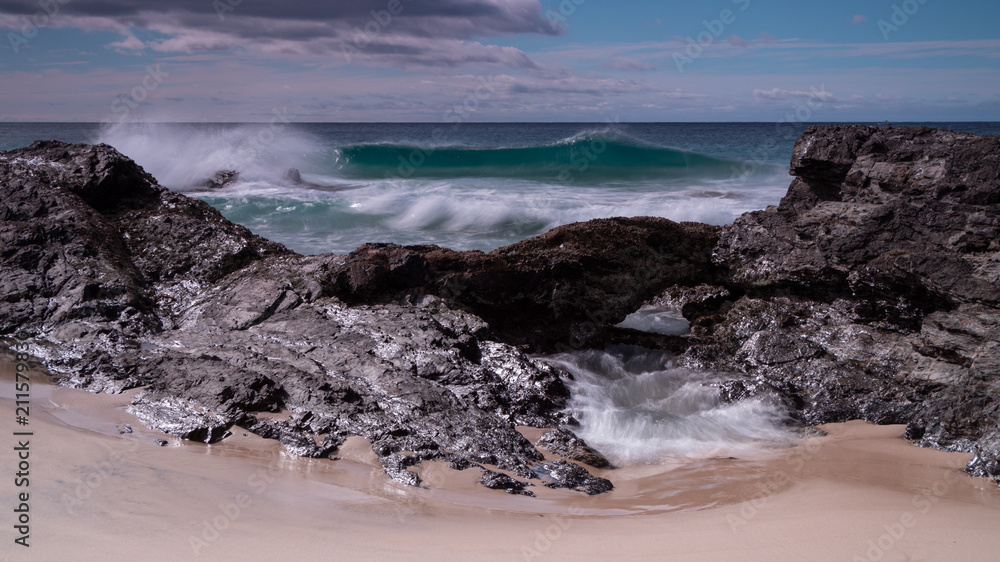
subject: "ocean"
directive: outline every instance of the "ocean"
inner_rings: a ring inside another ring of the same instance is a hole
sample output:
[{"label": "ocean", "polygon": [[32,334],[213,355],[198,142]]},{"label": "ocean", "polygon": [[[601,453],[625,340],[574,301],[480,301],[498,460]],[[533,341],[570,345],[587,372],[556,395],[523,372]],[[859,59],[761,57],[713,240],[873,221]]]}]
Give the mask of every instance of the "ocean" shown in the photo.
[{"label": "ocean", "polygon": [[[789,185],[788,165],[795,140],[810,124],[744,123],[366,123],[362,124],[286,123],[276,118],[272,124],[128,124],[0,123],[0,150],[23,147],[38,139],[110,144],[140,164],[166,187],[209,202],[231,220],[303,254],[347,253],[363,243],[436,244],[459,250],[477,249],[487,251],[542,233],[558,225],[601,217],[651,215],[675,220],[727,224],[743,213],[778,203]],[[983,134],[1000,134],[998,123],[940,123],[932,125]],[[212,190],[205,181],[224,169],[239,173],[235,182]]]}]

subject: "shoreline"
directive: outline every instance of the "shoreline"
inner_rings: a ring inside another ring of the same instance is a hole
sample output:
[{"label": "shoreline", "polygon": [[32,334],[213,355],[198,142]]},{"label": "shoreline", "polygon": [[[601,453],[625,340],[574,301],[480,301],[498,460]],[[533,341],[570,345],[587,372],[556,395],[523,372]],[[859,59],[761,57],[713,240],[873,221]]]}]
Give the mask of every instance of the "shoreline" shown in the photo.
[{"label": "shoreline", "polygon": [[[421,469],[429,488],[411,488],[386,477],[369,445],[362,438],[350,439],[336,454],[337,462],[293,457],[280,453],[280,444],[235,430],[233,437],[214,445],[186,442],[148,429],[124,411],[130,395],[101,395],[45,384],[35,370],[32,379],[32,525],[30,559],[66,558],[101,560],[143,552],[147,560],[261,558],[294,555],[316,557],[335,553],[349,559],[383,559],[389,556],[431,560],[476,559],[492,560],[669,555],[678,559],[819,560],[896,560],[949,559],[982,560],[1000,549],[1000,490],[990,479],[972,478],[961,471],[972,455],[917,448],[901,438],[904,426],[875,426],[859,421],[819,426],[829,435],[805,439],[800,445],[752,459],[706,459],[672,467],[637,467],[594,472],[613,480],[616,490],[597,496],[533,486],[538,498],[513,496],[477,485],[478,470],[453,471],[443,463],[425,462]],[[11,364],[1,360],[0,416],[13,417]],[[0,491],[5,507],[15,500],[10,483]],[[118,435],[117,426],[130,422],[132,434]],[[154,445],[156,437],[170,441],[168,448]]]}]

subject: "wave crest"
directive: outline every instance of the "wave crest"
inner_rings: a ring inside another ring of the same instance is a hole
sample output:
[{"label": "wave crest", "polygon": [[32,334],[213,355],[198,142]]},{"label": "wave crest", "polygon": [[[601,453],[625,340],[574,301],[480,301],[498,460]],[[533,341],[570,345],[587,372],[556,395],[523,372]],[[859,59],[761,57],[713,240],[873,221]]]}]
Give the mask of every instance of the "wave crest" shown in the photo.
[{"label": "wave crest", "polygon": [[336,166],[342,175],[359,178],[410,177],[450,178],[465,177],[500,177],[504,178],[547,179],[565,183],[575,180],[612,180],[646,178],[675,178],[695,176],[709,178],[729,177],[738,166],[737,162],[672,148],[653,145],[609,130],[584,131],[571,137],[550,143],[496,148],[458,145],[436,146],[431,144],[379,143],[355,144],[335,150]]}]

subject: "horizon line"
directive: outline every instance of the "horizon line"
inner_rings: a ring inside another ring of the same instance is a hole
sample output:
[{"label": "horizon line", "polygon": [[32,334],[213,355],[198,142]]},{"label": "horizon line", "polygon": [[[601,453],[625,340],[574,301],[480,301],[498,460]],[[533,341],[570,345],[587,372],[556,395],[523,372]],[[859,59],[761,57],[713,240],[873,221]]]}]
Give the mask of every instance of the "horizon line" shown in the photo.
[{"label": "horizon line", "polygon": [[[835,124],[934,124],[957,123],[1000,123],[1000,120],[916,120],[912,121],[896,120],[873,121],[869,120],[849,120],[843,121],[821,120],[819,121],[618,121],[610,123],[606,121],[466,121],[457,125],[549,124],[598,124],[603,125],[626,124],[768,124],[783,123],[793,125]],[[436,121],[292,121],[287,124],[380,124],[389,125],[398,124],[443,125],[455,127],[455,123]],[[127,125],[161,124],[268,124],[272,121],[142,121],[128,122]],[[111,123],[104,121],[13,121],[0,121],[0,125],[13,124],[53,124],[92,125],[115,125],[127,123]]]}]

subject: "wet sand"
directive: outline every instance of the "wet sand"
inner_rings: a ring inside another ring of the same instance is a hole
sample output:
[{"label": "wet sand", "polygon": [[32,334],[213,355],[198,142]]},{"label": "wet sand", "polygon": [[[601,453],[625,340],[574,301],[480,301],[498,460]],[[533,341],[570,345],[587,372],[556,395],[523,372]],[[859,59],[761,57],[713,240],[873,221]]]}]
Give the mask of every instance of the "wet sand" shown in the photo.
[{"label": "wet sand", "polygon": [[[386,478],[365,440],[353,437],[337,453],[337,461],[294,458],[282,453],[280,445],[234,428],[234,436],[217,445],[184,442],[147,429],[125,410],[131,395],[96,395],[44,384],[41,369],[31,371],[30,549],[14,545],[11,511],[16,504],[13,481],[15,437],[12,364],[0,360],[0,413],[6,429],[0,504],[5,516],[2,553],[11,560],[263,560],[267,559],[424,560],[645,559],[698,560],[996,560],[1000,549],[1000,489],[991,480],[970,478],[960,470],[971,456],[917,448],[902,439],[903,426],[874,426],[860,422],[822,426],[829,435],[805,439],[795,447],[760,451],[751,457],[686,460],[667,466],[646,466],[595,472],[614,481],[615,491],[595,497],[535,485],[536,499],[514,496],[478,486],[479,470],[453,471],[442,463],[425,463],[420,470],[428,487],[414,489]],[[166,448],[155,445],[156,438],[168,440]],[[127,422],[134,433],[119,434]]]}]

